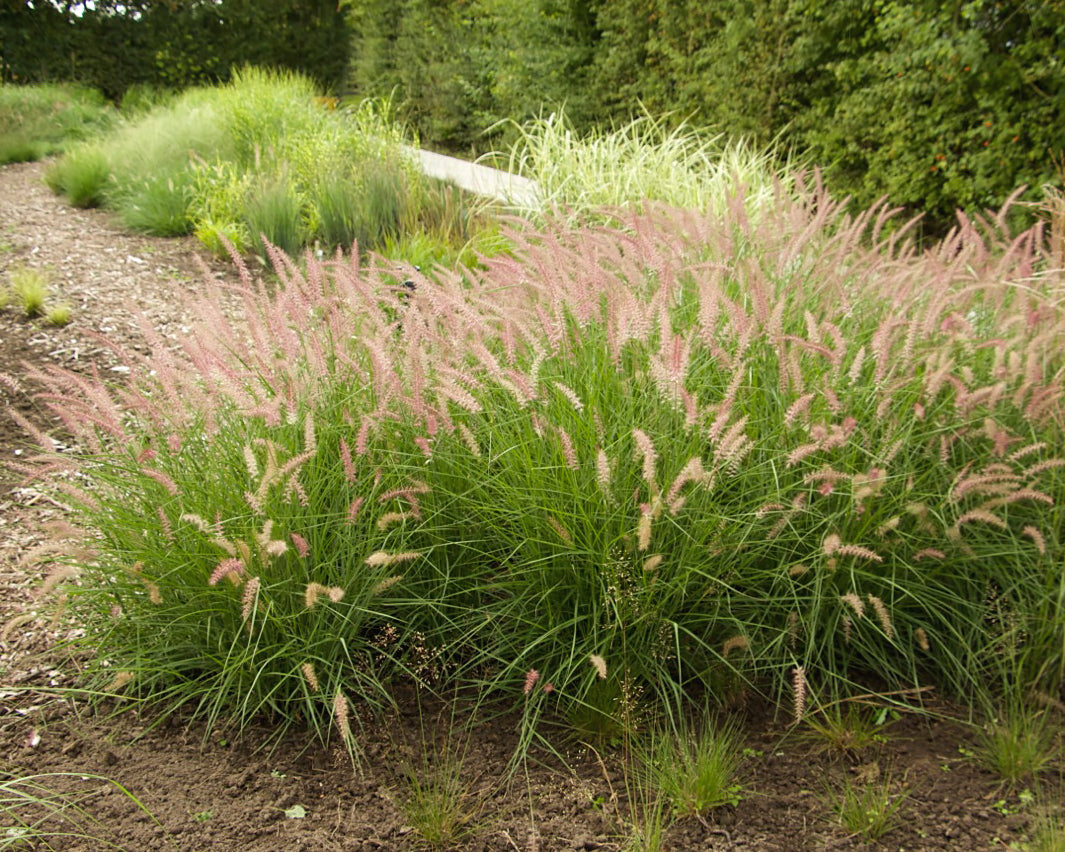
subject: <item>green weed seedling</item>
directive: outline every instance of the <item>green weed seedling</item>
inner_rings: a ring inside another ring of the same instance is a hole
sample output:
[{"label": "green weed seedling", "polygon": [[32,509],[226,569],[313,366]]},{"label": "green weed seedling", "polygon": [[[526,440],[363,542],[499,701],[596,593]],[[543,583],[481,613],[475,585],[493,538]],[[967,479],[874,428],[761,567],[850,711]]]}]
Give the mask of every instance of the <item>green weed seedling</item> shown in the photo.
[{"label": "green weed seedling", "polygon": [[50,325],[60,327],[69,324],[72,318],[72,307],[67,303],[61,303],[50,306],[45,313],[45,321]]}]

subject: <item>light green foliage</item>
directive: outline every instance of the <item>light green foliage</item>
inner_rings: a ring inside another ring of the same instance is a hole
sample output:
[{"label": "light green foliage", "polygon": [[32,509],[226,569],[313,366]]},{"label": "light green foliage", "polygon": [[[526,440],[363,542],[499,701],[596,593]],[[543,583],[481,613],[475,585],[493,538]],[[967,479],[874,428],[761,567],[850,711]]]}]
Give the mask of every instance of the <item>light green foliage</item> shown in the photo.
[{"label": "light green foliage", "polygon": [[[435,230],[440,219],[438,193],[426,188],[387,103],[366,101],[340,110],[324,109],[310,81],[297,75],[248,68],[236,73],[228,86],[190,90],[148,112],[136,112],[108,137],[77,149],[49,169],[48,184],[81,206],[103,202],[117,210],[128,227],[160,235],[195,233],[213,253],[224,255],[227,241],[240,252],[252,248],[266,256],[261,237],[293,254],[306,244],[349,249],[356,240],[363,251],[378,249],[405,228],[418,227],[424,207],[427,227]],[[439,229],[441,238],[460,247],[470,237],[469,210]]]},{"label": "light green foliage", "polygon": [[901,787],[889,777],[879,781],[863,783],[847,779],[835,790],[828,793],[829,803],[841,826],[848,832],[869,842],[875,842],[886,835],[898,824],[900,811],[909,796],[909,790]]},{"label": "light green foliage", "polygon": [[772,204],[785,181],[771,155],[684,124],[673,127],[646,114],[613,131],[578,136],[563,114],[554,114],[519,127],[520,138],[509,155],[509,169],[536,180],[541,204],[527,212],[541,215],[558,207],[576,218],[593,211],[620,206],[634,207],[650,201],[723,214],[739,182],[744,186],[744,203],[750,216]]},{"label": "light green foliage", "polygon": [[262,177],[249,187],[243,206],[243,213],[247,231],[253,235],[252,244],[263,259],[267,257],[264,240],[289,254],[296,254],[306,238],[302,213],[303,205],[299,191],[287,172],[283,171],[275,177]]},{"label": "light green foliage", "polygon": [[53,192],[65,195],[70,204],[80,208],[94,207],[103,203],[105,190],[111,175],[110,161],[100,145],[93,143],[82,143],[69,150],[62,158],[51,163],[45,173],[45,181]]},{"label": "light green foliage", "polygon": [[45,315],[45,319],[50,325],[57,326],[65,326],[72,320],[72,307],[67,303],[60,303],[50,306]]},{"label": "light green foliage", "polygon": [[32,85],[20,86],[0,83],[0,164],[39,159],[62,150],[69,144],[98,132],[113,122],[113,110],[106,105],[100,93],[86,88],[67,85]]},{"label": "light green foliage", "polygon": [[25,266],[18,266],[9,270],[8,275],[9,298],[14,301],[20,311],[30,318],[38,316],[43,313],[49,290],[48,276],[41,270]]}]

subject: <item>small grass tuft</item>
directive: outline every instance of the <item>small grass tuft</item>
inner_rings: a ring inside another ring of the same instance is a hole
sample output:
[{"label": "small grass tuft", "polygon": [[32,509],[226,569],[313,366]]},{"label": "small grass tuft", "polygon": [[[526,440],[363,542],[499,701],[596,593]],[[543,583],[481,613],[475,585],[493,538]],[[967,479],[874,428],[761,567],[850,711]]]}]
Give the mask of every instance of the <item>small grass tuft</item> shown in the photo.
[{"label": "small grass tuft", "polygon": [[884,730],[889,721],[886,716],[877,711],[861,707],[852,703],[842,704],[836,703],[825,708],[805,714],[799,734],[802,738],[812,743],[818,753],[830,752],[852,757],[863,751],[875,746],[883,745],[886,741]]},{"label": "small grass tuft", "polygon": [[59,303],[49,307],[45,314],[45,320],[50,325],[60,327],[69,324],[72,318],[72,307],[67,303]]},{"label": "small grass tuft", "polygon": [[889,777],[881,780],[863,784],[847,780],[836,791],[830,791],[828,795],[831,807],[842,827],[853,835],[874,843],[894,828],[898,822],[898,814],[909,794],[909,790],[897,788]]},{"label": "small grass tuft", "polygon": [[113,121],[114,111],[99,92],[78,86],[49,84],[21,85],[0,84],[0,164],[36,160],[60,151],[70,142],[84,138],[106,127]]},{"label": "small grass tuft", "polygon": [[715,728],[708,725],[693,731],[683,724],[679,729],[654,733],[642,761],[651,783],[676,817],[700,816],[717,807],[737,803],[741,796],[742,788],[738,781],[741,752],[739,729],[729,722]]},{"label": "small grass tuft", "polygon": [[430,848],[444,848],[451,847],[469,837],[473,830],[479,808],[474,795],[463,776],[464,756],[446,745],[425,751],[420,765],[410,765],[405,768],[405,784],[398,796],[397,803],[407,821]]},{"label": "small grass tuft", "polygon": [[1057,740],[1058,728],[1048,718],[1047,714],[1017,706],[986,726],[978,741],[977,758],[985,767],[995,772],[1011,785],[1038,777],[1060,757],[1061,748]]},{"label": "small grass tuft", "polygon": [[40,316],[43,312],[49,289],[47,276],[43,271],[29,267],[22,266],[11,269],[8,274],[10,283],[10,295],[21,311],[29,318]]}]

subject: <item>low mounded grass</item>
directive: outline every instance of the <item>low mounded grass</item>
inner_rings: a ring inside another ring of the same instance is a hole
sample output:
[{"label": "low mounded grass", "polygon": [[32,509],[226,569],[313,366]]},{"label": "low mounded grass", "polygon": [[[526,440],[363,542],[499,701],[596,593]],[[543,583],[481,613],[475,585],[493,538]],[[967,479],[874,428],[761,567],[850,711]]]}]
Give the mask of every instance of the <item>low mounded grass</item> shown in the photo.
[{"label": "low mounded grass", "polygon": [[0,84],[0,164],[36,160],[63,150],[69,143],[84,139],[108,126],[113,120],[114,111],[108,107],[100,93],[86,88],[68,85],[24,85]]},{"label": "low mounded grass", "polygon": [[1009,667],[1027,685],[1053,693],[1062,683],[1063,651],[1063,304],[1038,231],[1005,240],[991,223],[963,223],[947,241],[918,255],[899,235],[882,238],[883,210],[850,220],[822,193],[780,194],[754,218],[738,198],[725,212],[648,206],[613,225],[509,234],[512,250],[475,270],[411,276],[412,291],[391,263],[309,259],[305,269],[277,254],[277,286],[246,285],[240,321],[227,321],[207,294],[182,367],[162,343],[149,357],[130,352],[130,381],[118,387],[53,368],[41,375],[47,402],[78,442],[80,454],[46,452],[41,460],[57,497],[74,505],[87,532],[71,535],[72,558],[50,574],[89,654],[87,678],[95,689],[150,698],[165,708],[191,704],[207,717],[239,727],[260,713],[354,743],[352,699],[384,706],[398,681],[462,687],[522,709],[529,733],[546,717],[567,719],[609,739],[634,710],[751,688],[790,698],[797,718],[871,676],[900,688],[933,684],[957,696],[980,696]]},{"label": "low mounded grass", "polygon": [[[304,246],[350,249],[355,242],[362,251],[378,250],[402,232],[420,228],[423,210],[434,229],[437,192],[423,177],[402,146],[404,138],[385,104],[366,102],[345,110],[324,110],[310,81],[295,74],[248,69],[238,72],[226,86],[189,90],[178,96],[138,99],[154,109],[130,108],[128,120],[109,135],[73,150],[48,171],[48,184],[78,206],[101,204],[114,208],[129,228],[164,236],[193,233],[214,253],[256,251],[263,259],[269,256],[267,242],[293,255]],[[464,230],[452,227],[441,235],[458,247],[467,240]],[[469,228],[469,214],[460,224]]]}]

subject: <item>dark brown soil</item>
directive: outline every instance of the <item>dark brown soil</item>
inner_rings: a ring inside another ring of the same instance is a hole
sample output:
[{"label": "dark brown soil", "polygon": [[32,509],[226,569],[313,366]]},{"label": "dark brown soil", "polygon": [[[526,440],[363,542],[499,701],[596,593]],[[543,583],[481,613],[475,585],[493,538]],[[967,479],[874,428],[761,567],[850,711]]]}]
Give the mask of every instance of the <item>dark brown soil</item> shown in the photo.
[{"label": "dark brown soil", "polygon": [[[37,819],[33,807],[12,811],[7,779],[38,775],[36,796],[57,795],[78,806],[45,823],[52,849],[180,850],[409,849],[426,845],[403,804],[412,766],[423,775],[450,753],[466,788],[467,831],[452,846],[464,849],[534,850],[646,848],[630,844],[639,800],[623,749],[585,746],[558,736],[556,755],[534,750],[513,772],[508,772],[518,740],[517,719],[505,716],[489,720],[463,715],[430,697],[402,696],[396,714],[367,721],[361,744],[365,757],[361,767],[296,733],[278,739],[269,728],[250,730],[239,740],[177,717],[164,722],[134,707],[89,709],[77,695],[75,666],[54,649],[55,636],[41,620],[11,625],[10,618],[32,611],[42,568],[21,558],[41,539],[35,528],[64,511],[8,473],[0,485],[0,625],[10,626],[0,644],[0,848],[6,848],[14,818]],[[746,747],[737,799],[698,818],[678,819],[667,830],[662,848],[682,850],[807,850],[838,849],[959,850],[1022,848],[1034,809],[1025,803],[1024,784],[1011,790],[974,761],[976,728],[955,720],[965,715],[926,692],[924,713],[903,713],[881,732],[884,739],[853,755],[835,752],[754,700],[741,716]],[[91,334],[99,330],[137,347],[137,312],[165,335],[178,339],[183,318],[175,293],[199,278],[192,242],[135,237],[121,231],[105,213],[67,209],[41,186],[39,164],[0,168],[0,276],[17,263],[50,267],[57,291],[73,303],[75,322],[58,330],[20,316],[11,306],[0,312],[0,408],[12,407],[44,429],[51,424],[32,398],[25,366],[55,363],[109,371],[116,364]],[[844,783],[886,783],[905,800],[879,845],[842,827],[830,806],[831,793]],[[10,418],[0,415],[0,460],[11,461],[30,451],[26,434]]]}]

